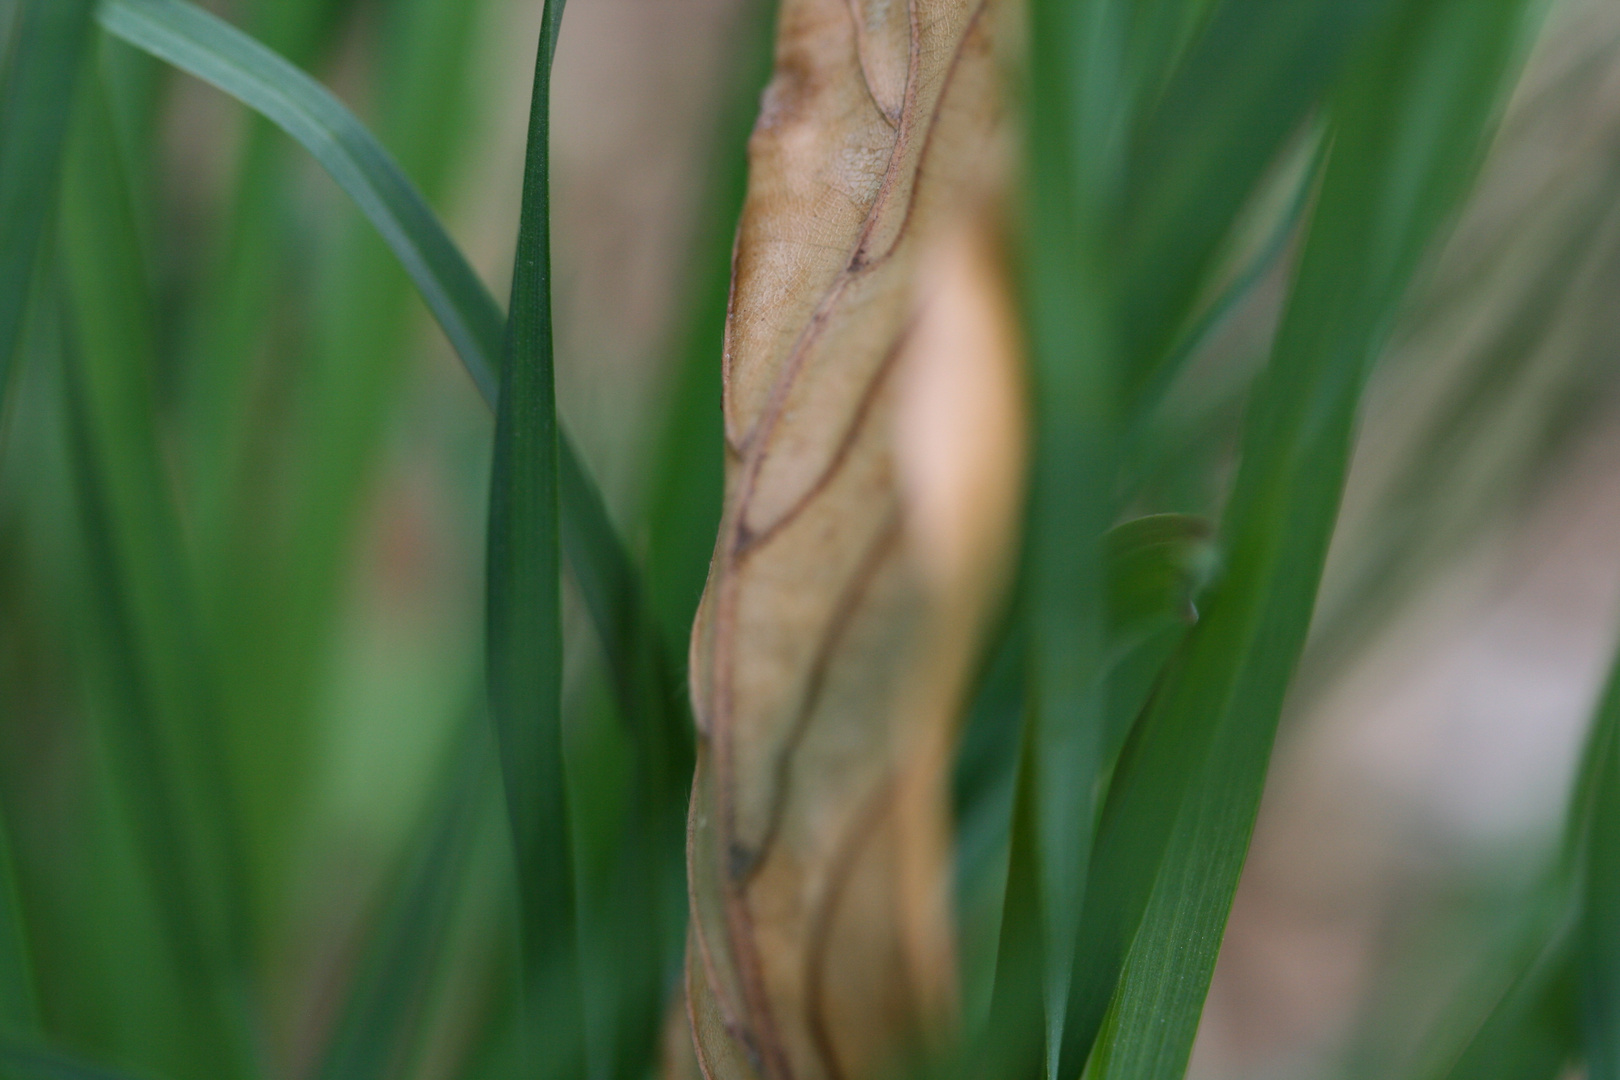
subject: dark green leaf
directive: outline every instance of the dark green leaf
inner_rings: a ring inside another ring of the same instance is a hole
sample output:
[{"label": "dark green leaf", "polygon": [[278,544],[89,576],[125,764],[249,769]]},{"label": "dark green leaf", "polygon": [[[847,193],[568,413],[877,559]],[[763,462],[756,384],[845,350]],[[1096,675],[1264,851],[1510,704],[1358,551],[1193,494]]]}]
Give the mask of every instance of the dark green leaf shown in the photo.
[{"label": "dark green leaf", "polygon": [[558,441],[555,402],[551,300],[549,180],[549,76],[562,3],[546,0],[532,96],[520,225],[497,411],[487,548],[486,657],[489,705],[496,732],[518,876],[524,983],[536,1026],[543,1007],[562,1041],[531,1043],[532,1065],[544,1076],[576,1076],[583,1066],[573,857],[563,763],[561,721],[560,549],[558,527]]}]

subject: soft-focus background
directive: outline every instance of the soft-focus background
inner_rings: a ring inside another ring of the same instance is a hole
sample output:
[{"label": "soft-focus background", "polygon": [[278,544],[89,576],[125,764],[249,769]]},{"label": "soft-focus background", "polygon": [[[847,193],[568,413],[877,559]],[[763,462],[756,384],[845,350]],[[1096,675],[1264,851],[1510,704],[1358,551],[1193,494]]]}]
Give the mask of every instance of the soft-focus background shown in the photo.
[{"label": "soft-focus background", "polygon": [[[1198,1078],[1379,1076],[1418,1053],[1439,1006],[1481,963],[1481,948],[1536,887],[1556,841],[1576,750],[1620,622],[1620,153],[1620,8],[1610,0],[1558,0],[1468,214],[1424,277],[1371,393],[1344,518],[1193,1061]],[[180,522],[208,600],[198,619],[231,684],[227,761],[245,796],[256,954],[270,973],[268,1050],[291,1077],[304,1074],[328,1033],[384,889],[401,871],[476,695],[489,414],[401,274],[346,201],[301,152],[213,90],[119,52],[109,59],[163,135],[152,156],[131,147],[147,269],[158,304],[164,459],[189,493]],[[630,543],[644,552],[659,529],[705,528],[661,519],[657,493],[668,484],[714,485],[717,454],[693,453],[669,423],[683,394],[718,394],[713,355],[740,150],[739,125],[759,84],[762,0],[571,0],[555,71],[554,186],[560,407]],[[129,828],[100,795],[106,753],[90,733],[97,711],[115,708],[117,675],[95,664],[68,454],[51,419],[60,405],[49,318],[36,320],[7,414],[0,478],[0,771],[25,908],[38,923],[45,1011],[85,1049],[120,1042],[146,1022],[112,989],[103,1003],[60,997],[95,973],[129,979],[151,898],[109,914]],[[214,8],[312,70],[355,108],[418,180],[498,296],[509,275],[539,4],[530,0],[243,0]],[[438,969],[415,1060],[424,1077],[501,1038],[483,1003],[507,972],[513,931],[498,806],[490,795]],[[1204,348],[1164,420],[1218,462],[1229,449],[1240,380],[1263,356],[1281,280],[1263,281]],[[573,794],[609,818],[627,751],[599,726],[578,724],[568,753],[599,764],[603,790]],[[569,659],[569,717],[600,711],[606,692],[589,647]],[[672,638],[702,581],[654,581]]]}]

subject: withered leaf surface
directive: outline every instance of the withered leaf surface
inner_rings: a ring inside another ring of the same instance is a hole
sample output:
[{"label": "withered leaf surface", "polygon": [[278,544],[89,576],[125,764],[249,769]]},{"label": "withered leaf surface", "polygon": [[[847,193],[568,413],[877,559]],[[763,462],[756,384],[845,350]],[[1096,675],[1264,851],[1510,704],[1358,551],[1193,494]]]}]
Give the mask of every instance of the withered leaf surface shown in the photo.
[{"label": "withered leaf surface", "polygon": [[1017,344],[986,215],[1003,178],[1002,58],[1012,0],[782,0],[775,73],[750,145],[750,188],[738,234],[725,354],[726,509],[692,643],[692,691],[701,740],[688,829],[692,915],[686,991],[699,1062],[709,1080],[850,1080],[874,1075],[948,1031],[954,1007],[945,786],[964,674],[991,606],[1017,518],[1023,450]]}]

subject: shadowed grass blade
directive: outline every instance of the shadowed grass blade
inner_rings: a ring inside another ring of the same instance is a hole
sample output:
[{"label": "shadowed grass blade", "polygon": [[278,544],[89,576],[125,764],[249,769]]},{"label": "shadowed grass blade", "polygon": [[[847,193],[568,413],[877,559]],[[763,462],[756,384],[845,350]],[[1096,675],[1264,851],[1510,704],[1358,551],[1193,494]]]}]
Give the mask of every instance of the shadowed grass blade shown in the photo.
[{"label": "shadowed grass blade", "polygon": [[1252,826],[1284,692],[1304,640],[1341,491],[1360,390],[1420,256],[1452,212],[1477,164],[1525,40],[1525,5],[1515,0],[1412,4],[1386,33],[1375,39],[1332,101],[1333,148],[1298,276],[1269,365],[1249,406],[1240,470],[1225,522],[1228,573],[1213,590],[1202,620],[1123,762],[1101,831],[1080,947],[1087,984],[1076,997],[1065,1060],[1078,1073],[1106,1002],[1113,999],[1089,1066],[1094,1077],[1179,1077],[1184,1069]]},{"label": "shadowed grass blade", "polygon": [[[530,1066],[544,1076],[574,1076],[584,1070],[583,1015],[580,1010],[579,947],[575,911],[575,867],[565,784],[561,722],[562,633],[560,619],[560,550],[558,524],[558,439],[553,368],[549,199],[549,81],[562,3],[547,0],[538,50],[529,124],[520,225],[498,400],[487,541],[486,664],[489,705],[497,737],[518,879],[522,968],[529,1018]],[[554,1038],[542,1041],[536,1032],[545,1021]]]},{"label": "shadowed grass blade", "polygon": [[[306,74],[225,22],[182,0],[106,0],[98,14],[106,31],[214,86],[262,114],[307,148],[375,227],[407,271],[487,402],[494,406],[505,321],[498,306],[414,187],[384,150],[344,105]],[[624,626],[653,626],[648,616],[625,605],[642,605],[642,591],[631,562],[608,517],[606,507],[568,438],[562,437],[560,458],[563,544],[614,669],[615,681],[627,687],[639,686],[641,674],[625,666],[637,651],[623,649]]]},{"label": "shadowed grass blade", "polygon": [[5,70],[0,71],[0,416],[3,420],[10,361],[18,343],[41,239],[54,211],[61,152],[94,9],[93,0],[22,0],[10,39],[0,51]]}]

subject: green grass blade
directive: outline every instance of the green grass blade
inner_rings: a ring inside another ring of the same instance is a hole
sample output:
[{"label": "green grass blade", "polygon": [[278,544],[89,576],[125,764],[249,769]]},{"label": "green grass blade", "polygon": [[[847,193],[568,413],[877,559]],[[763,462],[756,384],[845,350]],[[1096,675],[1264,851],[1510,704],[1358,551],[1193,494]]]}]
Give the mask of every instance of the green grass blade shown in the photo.
[{"label": "green grass blade", "polygon": [[1125,279],[1121,324],[1129,365],[1124,393],[1133,400],[1175,370],[1165,355],[1183,325],[1221,244],[1260,179],[1328,87],[1356,42],[1394,5],[1388,0],[1228,0],[1219,4],[1134,135],[1121,224]]},{"label": "green grass blade", "polygon": [[[499,307],[409,180],[348,109],[306,74],[231,26],[183,0],[107,0],[98,13],[105,30],[237,98],[272,121],[307,148],[375,227],[407,271],[487,402],[494,406],[505,321]],[[605,505],[566,434],[561,440],[563,544],[574,576],[581,586],[612,661],[618,663],[635,654],[616,647],[623,639],[623,627],[648,618],[625,610],[624,605],[641,602],[642,593],[630,558],[608,518]],[[637,686],[640,673],[616,667],[615,678]]]},{"label": "green grass blade", "polygon": [[1025,303],[1031,354],[1034,454],[1030,483],[1023,589],[1028,690],[1026,709],[1029,802],[1040,924],[1048,1079],[1054,1080],[1068,1011],[1075,941],[1090,862],[1105,721],[1106,596],[1101,538],[1115,516],[1117,345],[1108,275],[1102,271],[1103,238],[1123,158],[1125,116],[1108,80],[1122,65],[1128,14],[1125,4],[1049,1],[1031,6],[1029,199]]},{"label": "green grass blade", "polygon": [[[583,1016],[580,1010],[574,859],[565,783],[561,723],[562,633],[560,619],[560,549],[558,519],[558,442],[553,365],[549,199],[549,79],[562,3],[546,0],[530,114],[521,216],[497,415],[487,543],[486,662],[489,705],[497,736],[518,878],[522,967],[531,1025],[531,1065],[544,1076],[572,1076],[583,1070]],[[542,1041],[532,1035],[544,1008],[556,1040]],[[549,988],[542,1005],[542,981]]]},{"label": "green grass blade", "polygon": [[[1341,492],[1359,393],[1419,258],[1451,212],[1474,172],[1524,41],[1525,5],[1514,0],[1415,4],[1368,50],[1333,101],[1333,149],[1296,283],[1268,368],[1249,406],[1241,466],[1225,522],[1228,573],[1213,590],[1203,619],[1125,760],[1104,821],[1081,946],[1088,980],[1070,1031],[1079,1039],[1098,1026],[1104,1002],[1113,999],[1090,1066],[1095,1077],[1178,1077],[1184,1069],[1255,814],[1285,689],[1305,636]],[[1087,1048],[1077,1041],[1066,1060],[1077,1074]]]},{"label": "green grass blade", "polygon": [[53,215],[62,147],[94,10],[93,0],[22,0],[7,49],[0,49],[5,68],[0,73],[0,419],[5,415],[6,388],[12,357],[17,347],[42,237]]}]

